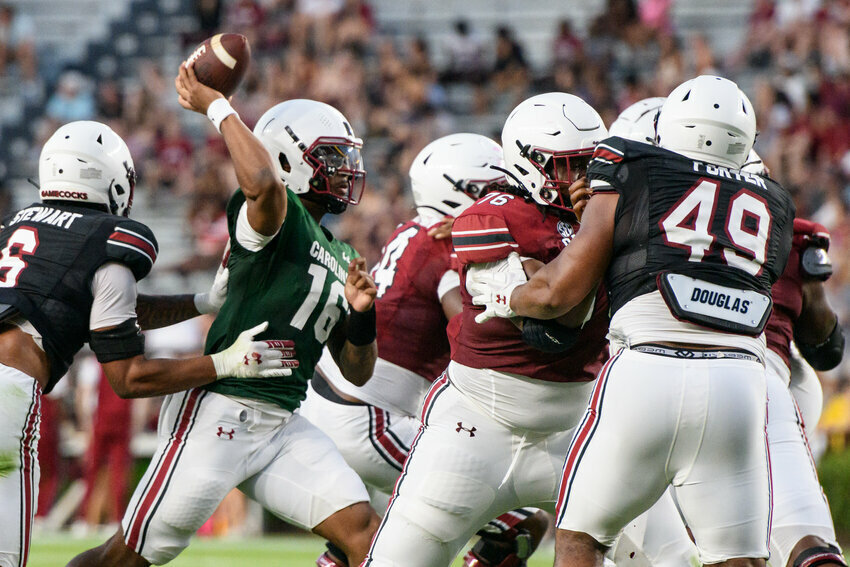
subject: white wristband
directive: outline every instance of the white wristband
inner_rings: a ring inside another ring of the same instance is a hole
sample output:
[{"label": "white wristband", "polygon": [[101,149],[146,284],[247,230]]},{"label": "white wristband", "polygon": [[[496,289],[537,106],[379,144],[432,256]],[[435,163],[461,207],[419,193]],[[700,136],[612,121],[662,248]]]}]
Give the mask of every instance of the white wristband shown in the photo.
[{"label": "white wristband", "polygon": [[207,116],[220,134],[220,126],[223,120],[228,116],[235,114],[238,116],[237,112],[233,109],[228,100],[224,98],[216,98],[208,107]]}]

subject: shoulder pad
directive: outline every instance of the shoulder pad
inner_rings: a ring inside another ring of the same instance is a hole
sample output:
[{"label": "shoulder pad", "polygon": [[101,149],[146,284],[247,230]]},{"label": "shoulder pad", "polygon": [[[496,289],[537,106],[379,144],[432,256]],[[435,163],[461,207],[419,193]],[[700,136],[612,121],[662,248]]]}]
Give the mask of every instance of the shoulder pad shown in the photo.
[{"label": "shoulder pad", "polygon": [[651,145],[614,136],[608,138],[597,144],[588,166],[587,177],[594,191],[600,188],[599,180],[613,186],[620,185],[614,181],[619,177],[618,173],[621,167],[626,163],[642,157],[658,155],[659,149]]},{"label": "shoulder pad", "polygon": [[626,153],[626,140],[619,137],[610,137],[598,143],[593,153],[591,160],[591,164],[595,161],[608,165],[621,162],[624,158]]},{"label": "shoulder pad", "polygon": [[114,227],[106,242],[106,255],[108,261],[117,261],[129,267],[138,281],[147,276],[154,264],[158,253],[158,244],[152,231],[144,224],[129,219],[117,218]]},{"label": "shoulder pad", "polygon": [[455,221],[452,230],[452,244],[460,265],[495,261],[505,258],[518,247],[502,215],[497,210],[490,210],[485,206],[474,205],[462,213]]}]

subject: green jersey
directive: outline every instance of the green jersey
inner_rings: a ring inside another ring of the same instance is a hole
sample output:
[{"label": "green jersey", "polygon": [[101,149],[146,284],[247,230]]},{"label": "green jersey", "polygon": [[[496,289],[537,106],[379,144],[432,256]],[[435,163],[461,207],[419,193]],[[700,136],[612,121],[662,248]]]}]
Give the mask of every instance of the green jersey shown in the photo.
[{"label": "green jersey", "polygon": [[247,199],[239,189],[228,203],[227,214],[231,245],[228,292],[226,300],[209,331],[205,347],[205,354],[219,352],[232,344],[240,333],[265,321],[270,322],[267,330],[257,336],[257,340],[268,339],[293,340],[299,365],[289,377],[254,379],[225,378],[207,386],[208,390],[222,394],[270,401],[292,412],[305,397],[307,385],[332,329],[347,311],[344,289],[349,261],[358,255],[352,247],[335,239],[331,233],[315,221],[295,194],[287,190],[288,205],[286,218],[278,234],[259,251],[251,251],[241,246],[236,237],[236,225],[240,210]]}]

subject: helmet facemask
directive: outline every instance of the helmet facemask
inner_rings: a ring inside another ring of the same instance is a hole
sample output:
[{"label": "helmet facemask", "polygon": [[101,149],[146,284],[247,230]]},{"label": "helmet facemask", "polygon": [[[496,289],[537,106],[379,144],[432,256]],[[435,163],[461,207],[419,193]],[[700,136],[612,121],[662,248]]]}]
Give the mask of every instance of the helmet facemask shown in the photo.
[{"label": "helmet facemask", "polygon": [[315,201],[323,203],[329,213],[339,214],[345,211],[348,205],[355,205],[359,203],[365,186],[365,172],[359,145],[345,138],[323,137],[317,139],[309,149],[304,152],[304,161],[312,167],[313,171],[309,182],[310,186],[309,194],[316,196]]},{"label": "helmet facemask", "polygon": [[538,192],[539,197],[548,205],[563,210],[573,212],[572,205],[569,199],[569,188],[572,184],[585,175],[593,153],[593,148],[586,148],[568,151],[555,151],[543,148],[534,148],[528,146],[522,146],[520,152],[544,177],[543,185]]}]

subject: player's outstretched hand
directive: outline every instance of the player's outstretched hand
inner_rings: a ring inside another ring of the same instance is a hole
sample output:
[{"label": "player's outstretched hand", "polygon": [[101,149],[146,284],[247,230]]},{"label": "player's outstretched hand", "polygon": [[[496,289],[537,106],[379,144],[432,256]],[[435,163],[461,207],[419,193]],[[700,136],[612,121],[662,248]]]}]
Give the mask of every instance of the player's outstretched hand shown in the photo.
[{"label": "player's outstretched hand", "polygon": [[445,216],[440,222],[430,228],[426,233],[435,240],[439,240],[451,237],[451,231],[455,218],[450,216]]},{"label": "player's outstretched hand", "polygon": [[293,368],[297,368],[299,363],[295,355],[294,342],[289,340],[267,340],[255,341],[254,337],[264,331],[269,326],[267,321],[250,329],[243,331],[232,345],[221,352],[211,355],[218,378],[260,378],[286,376],[291,376]]},{"label": "player's outstretched hand", "polygon": [[194,302],[197,309],[201,314],[217,314],[226,299],[228,289],[229,277],[229,271],[226,266],[230,250],[230,242],[228,241],[223,257],[215,276],[212,286],[208,292],[196,294],[194,297]]},{"label": "player's outstretched hand", "polygon": [[366,269],[366,262],[364,258],[359,257],[352,260],[349,264],[348,269],[348,273],[345,286],[345,297],[352,309],[359,312],[365,312],[371,309],[377,294],[377,289],[373,280]]},{"label": "player's outstretched hand", "polygon": [[483,323],[494,317],[512,318],[517,315],[510,307],[510,298],[514,289],[527,281],[527,277],[522,265],[522,261],[517,253],[512,252],[507,258],[499,261],[473,265],[468,270],[466,276],[466,287],[472,298],[472,304],[484,306],[484,311],[475,317],[476,323]]},{"label": "player's outstretched hand", "polygon": [[214,100],[224,97],[221,93],[199,82],[195,74],[192,64],[184,61],[180,66],[178,74],[175,80],[175,87],[178,94],[178,103],[184,108],[206,115],[208,107]]},{"label": "player's outstretched hand", "polygon": [[581,177],[569,186],[569,195],[572,207],[579,222],[581,222],[582,214],[592,193],[585,177]]}]

